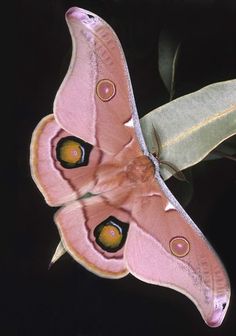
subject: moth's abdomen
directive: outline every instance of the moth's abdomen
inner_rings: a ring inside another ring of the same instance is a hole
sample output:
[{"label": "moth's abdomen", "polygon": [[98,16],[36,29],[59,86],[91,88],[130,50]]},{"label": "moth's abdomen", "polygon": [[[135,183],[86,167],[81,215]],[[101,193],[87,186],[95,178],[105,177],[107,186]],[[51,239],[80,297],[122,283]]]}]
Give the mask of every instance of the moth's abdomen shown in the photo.
[{"label": "moth's abdomen", "polygon": [[130,181],[138,183],[141,182],[146,182],[153,179],[155,174],[155,168],[152,162],[147,156],[143,155],[138,157],[133,160],[127,165],[126,172],[127,176]]}]

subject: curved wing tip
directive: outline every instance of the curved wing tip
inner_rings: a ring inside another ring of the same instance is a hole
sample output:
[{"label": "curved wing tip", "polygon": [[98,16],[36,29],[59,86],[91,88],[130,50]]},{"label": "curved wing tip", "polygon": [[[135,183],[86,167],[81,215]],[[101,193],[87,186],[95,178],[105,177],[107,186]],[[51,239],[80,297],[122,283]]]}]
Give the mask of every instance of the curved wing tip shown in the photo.
[{"label": "curved wing tip", "polygon": [[225,316],[219,316],[215,314],[214,314],[211,319],[207,320],[205,320],[206,323],[209,327],[214,328],[218,327],[222,324],[224,317]]},{"label": "curved wing tip", "polygon": [[222,322],[223,323],[227,309],[226,308],[224,312],[222,309],[219,309],[217,310],[213,313],[211,318],[207,320],[206,319],[206,324],[210,327],[215,328],[221,326]]},{"label": "curved wing tip", "polygon": [[65,15],[66,17],[70,17],[71,15],[71,17],[76,16],[77,12],[78,12],[79,8],[74,6],[74,7],[69,8],[66,12]]},{"label": "curved wing tip", "polygon": [[65,16],[67,19],[74,18],[79,20],[80,21],[88,19],[88,14],[87,16],[86,11],[78,7],[72,7],[70,8],[69,8],[65,14]]}]

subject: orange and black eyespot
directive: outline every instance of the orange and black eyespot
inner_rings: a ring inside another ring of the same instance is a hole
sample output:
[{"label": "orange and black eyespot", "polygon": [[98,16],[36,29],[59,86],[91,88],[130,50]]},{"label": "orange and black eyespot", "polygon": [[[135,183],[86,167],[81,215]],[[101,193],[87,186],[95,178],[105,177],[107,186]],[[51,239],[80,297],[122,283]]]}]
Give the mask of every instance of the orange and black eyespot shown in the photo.
[{"label": "orange and black eyespot", "polygon": [[58,141],[56,148],[56,154],[57,160],[61,163],[62,167],[69,169],[87,165],[89,160],[89,156],[93,146],[76,137],[72,136],[68,136],[63,138]]},{"label": "orange and black eyespot", "polygon": [[117,219],[111,216],[97,226],[94,231],[94,235],[96,239],[96,243],[104,250],[108,252],[116,252],[122,248],[123,247],[126,240],[129,225],[127,224],[129,223],[122,222]]}]

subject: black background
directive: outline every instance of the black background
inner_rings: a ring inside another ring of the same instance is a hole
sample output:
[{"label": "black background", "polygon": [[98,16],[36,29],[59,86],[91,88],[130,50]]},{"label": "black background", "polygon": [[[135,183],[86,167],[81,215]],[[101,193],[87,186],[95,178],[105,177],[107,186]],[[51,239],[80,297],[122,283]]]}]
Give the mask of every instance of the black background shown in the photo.
[{"label": "black background", "polygon": [[[49,1],[18,1],[18,29],[20,46],[19,61],[17,90],[19,95],[17,113],[18,187],[16,248],[20,275],[16,282],[20,285],[14,303],[8,309],[10,318],[4,335],[68,335],[73,336],[102,335],[171,335],[172,333],[184,335],[220,335],[231,336],[236,334],[236,297],[235,244],[233,240],[235,227],[235,195],[236,189],[235,162],[223,159],[198,164],[193,169],[194,197],[186,209],[219,254],[228,272],[232,286],[232,295],[231,304],[222,326],[216,329],[209,328],[204,322],[193,303],[184,296],[170,289],[146,284],[130,276],[120,280],[109,280],[100,278],[90,273],[66,255],[48,271],[49,261],[60,238],[53,222],[54,209],[47,206],[31,178],[29,166],[29,148],[32,131],[41,118],[52,112],[54,96],[67,70],[71,49],[71,40],[64,17],[66,10],[72,6],[78,6],[94,12],[104,18],[115,30],[123,46],[129,68],[138,110],[140,117],[156,107],[168,102],[168,94],[160,78],[158,71],[158,35],[165,25],[180,30],[183,41],[177,74],[176,97],[192,92],[210,83],[235,78],[235,61],[236,57],[235,44],[235,1],[150,1],[127,1],[123,0],[77,1],[47,0]],[[167,184],[171,189],[175,183],[171,179]]]}]

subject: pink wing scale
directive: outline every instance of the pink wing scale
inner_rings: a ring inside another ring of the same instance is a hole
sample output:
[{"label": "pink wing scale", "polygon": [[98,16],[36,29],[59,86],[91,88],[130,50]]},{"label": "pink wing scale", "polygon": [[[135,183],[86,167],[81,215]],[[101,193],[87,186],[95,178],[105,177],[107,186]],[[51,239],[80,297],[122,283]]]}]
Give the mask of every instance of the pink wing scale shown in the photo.
[{"label": "pink wing scale", "polygon": [[[229,284],[227,275],[219,259],[213,250],[207,242],[200,231],[189,223],[173,208],[169,210],[165,211],[165,206],[169,202],[160,190],[155,184],[153,187],[153,195],[150,197],[141,197],[135,202],[131,212],[133,220],[131,224],[125,250],[125,257],[129,271],[137,277],[144,281],[173,288],[189,297],[197,306],[207,324],[213,327],[220,325],[224,317],[229,302],[230,292]],[[178,258],[171,253],[169,243],[173,237],[179,237],[179,236],[187,239],[190,245],[190,251],[184,258]]]},{"label": "pink wing scale", "polygon": [[[58,206],[77,199],[93,189],[95,188],[96,182],[97,166],[101,161],[104,163],[108,161],[111,162],[111,158],[107,155],[96,148],[93,148],[90,154],[88,166],[83,166],[78,168],[70,169],[63,168],[56,158],[56,146],[59,140],[64,137],[71,136],[66,131],[62,130],[55,120],[52,114],[42,119],[36,128],[33,135],[31,146],[31,173],[37,185],[43,194],[48,204],[52,206]],[[97,187],[96,191],[99,191]]]},{"label": "pink wing scale", "polygon": [[[63,129],[72,134],[81,138],[85,141],[97,146],[106,152],[113,154],[118,154],[129,141],[133,138],[129,127],[124,127],[124,125],[131,117],[131,109],[126,105],[129,101],[128,92],[128,84],[127,79],[124,73],[123,59],[120,54],[119,42],[107,28],[105,28],[105,33],[108,37],[108,43],[101,40],[101,31],[97,30],[102,24],[98,18],[93,25],[80,21],[76,15],[72,12],[67,15],[67,22],[71,32],[73,43],[73,53],[70,67],[66,76],[57,94],[54,104],[54,111],[56,119]],[[117,93],[111,101],[105,102],[101,101],[96,95],[95,91],[96,85],[102,79],[108,79],[114,82],[117,89]],[[109,47],[112,39],[114,47],[111,52]],[[120,106],[118,112],[115,106]]]},{"label": "pink wing scale", "polygon": [[43,194],[45,198],[47,203],[52,206],[57,206],[72,200],[76,200],[76,194],[73,189],[61,175],[54,165],[51,159],[51,148],[50,141],[59,131],[61,129],[55,121],[53,115],[49,115],[42,119],[36,128],[34,132],[31,144],[31,173],[38,187]]},{"label": "pink wing scale", "polygon": [[99,224],[110,216],[114,215],[122,220],[123,219],[127,220],[127,214],[120,210],[116,210],[108,204],[101,198],[99,196],[86,200],[76,201],[58,211],[55,216],[55,221],[60,232],[63,244],[73,257],[85,267],[96,274],[104,277],[115,278],[119,278],[127,275],[126,264],[123,257],[123,249],[115,253],[106,253],[96,245],[94,236],[93,235],[93,229]]}]

